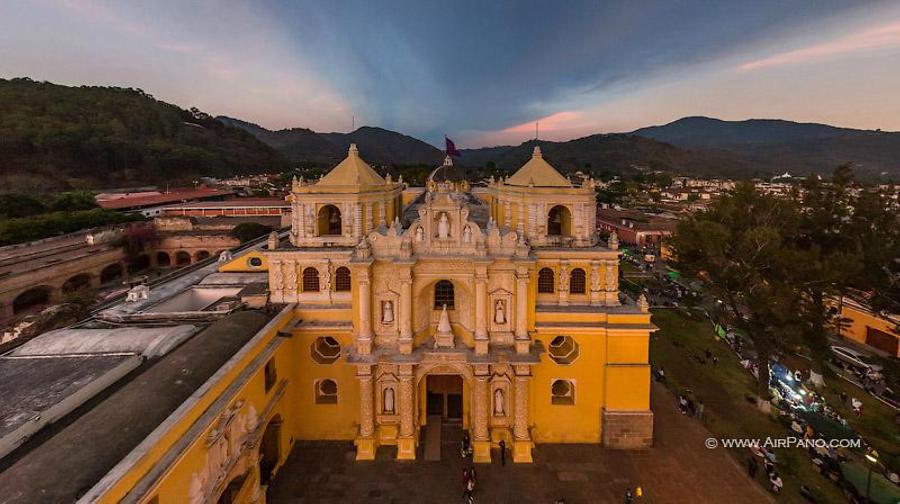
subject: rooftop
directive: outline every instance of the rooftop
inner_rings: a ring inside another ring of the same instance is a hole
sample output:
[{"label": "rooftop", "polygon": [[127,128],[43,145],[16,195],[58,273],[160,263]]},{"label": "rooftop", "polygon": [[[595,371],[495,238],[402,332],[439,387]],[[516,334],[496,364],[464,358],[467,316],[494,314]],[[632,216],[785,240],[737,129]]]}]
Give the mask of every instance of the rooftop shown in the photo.
[{"label": "rooftop", "polygon": [[105,209],[115,210],[147,207],[192,200],[210,198],[221,197],[234,194],[234,191],[203,188],[199,189],[177,190],[162,192],[121,193],[117,194],[97,195],[97,205]]},{"label": "rooftop", "polygon": [[258,332],[272,317],[261,311],[244,311],[232,314],[214,323],[162,358],[143,363],[119,386],[108,389],[99,395],[95,402],[74,412],[67,421],[46,428],[0,463],[0,486],[3,490],[3,503],[73,502],[79,498],[140,443]]}]

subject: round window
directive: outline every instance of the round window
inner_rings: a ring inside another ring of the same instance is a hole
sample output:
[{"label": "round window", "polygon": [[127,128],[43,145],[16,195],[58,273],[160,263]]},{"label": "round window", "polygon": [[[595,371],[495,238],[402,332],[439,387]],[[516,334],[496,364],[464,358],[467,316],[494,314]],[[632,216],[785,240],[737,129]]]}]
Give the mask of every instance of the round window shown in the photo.
[{"label": "round window", "polygon": [[257,257],[252,257],[248,259],[248,263],[250,267],[256,268],[261,267],[263,263],[261,258]]}]

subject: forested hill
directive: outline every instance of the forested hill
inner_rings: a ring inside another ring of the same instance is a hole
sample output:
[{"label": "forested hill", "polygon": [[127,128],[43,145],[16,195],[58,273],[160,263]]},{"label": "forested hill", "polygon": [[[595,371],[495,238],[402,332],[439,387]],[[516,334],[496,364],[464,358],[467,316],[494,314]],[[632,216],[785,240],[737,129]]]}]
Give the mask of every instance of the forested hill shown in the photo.
[{"label": "forested hill", "polygon": [[727,121],[705,117],[686,117],[665,125],[634,130],[633,135],[649,138],[687,149],[728,151],[736,154],[756,167],[770,167],[770,171],[781,173],[787,171],[796,174],[814,173],[827,174],[836,166],[851,162],[858,177],[883,181],[900,178],[900,132],[843,128],[822,124],[766,119],[755,119],[740,121]]},{"label": "forested hill", "polygon": [[138,89],[107,87],[71,87],[24,79],[0,80],[0,190],[39,190],[89,187],[131,186],[137,183],[171,183],[189,182],[202,175],[225,176],[241,173],[282,170],[289,165],[283,155],[245,131],[226,125],[195,109],[189,111],[158,100]]}]

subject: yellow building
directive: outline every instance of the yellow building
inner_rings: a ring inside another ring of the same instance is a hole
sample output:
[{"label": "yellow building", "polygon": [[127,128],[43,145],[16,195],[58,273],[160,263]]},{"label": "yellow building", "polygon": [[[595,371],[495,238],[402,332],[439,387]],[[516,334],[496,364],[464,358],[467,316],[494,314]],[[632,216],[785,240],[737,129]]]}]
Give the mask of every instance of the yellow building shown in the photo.
[{"label": "yellow building", "polygon": [[[121,336],[128,324],[158,326],[167,321],[182,333],[200,330],[185,343],[131,374],[136,376],[44,442],[28,448],[0,478],[0,485],[17,496],[9,502],[32,502],[35,496],[61,501],[154,503],[265,502],[265,488],[298,440],[353,440],[358,460],[372,460],[380,446],[396,445],[398,459],[416,459],[421,432],[444,422],[459,422],[472,438],[475,462],[490,462],[491,449],[504,439],[516,462],[529,463],[541,443],[598,443],[610,448],[649,448],[653,438],[648,347],[652,326],[646,300],[630,301],[618,292],[618,246],[614,236],[608,244],[597,243],[594,181],[574,185],[544,160],[539,149],[515,175],[474,189],[465,180],[450,180],[451,159],[434,171],[425,188],[412,188],[378,175],[351,145],[347,158],[319,181],[295,180],[291,191],[292,225],[286,236],[271,235],[267,243],[222,255],[218,262],[150,290],[145,299],[106,310],[97,316]],[[61,459],[78,441],[97,444],[90,456]],[[101,424],[116,436],[96,432]],[[39,468],[53,465],[57,477]]]},{"label": "yellow building", "polygon": [[373,459],[379,445],[398,445],[398,459],[415,459],[420,429],[432,421],[459,420],[472,436],[476,461],[489,462],[491,445],[505,439],[516,462],[528,462],[535,442],[601,442],[610,447],[648,446],[652,439],[652,414],[649,409],[648,334],[653,329],[646,306],[620,302],[618,290],[618,251],[597,244],[594,181],[573,185],[544,160],[538,147],[530,161],[507,180],[494,181],[484,190],[471,190],[468,182],[447,180],[441,173],[453,165],[449,159],[404,208],[401,184],[382,179],[361,158],[353,145],[346,159],[318,182],[295,182],[291,196],[294,217],[289,246],[266,250],[271,301],[297,304],[293,334],[310,348],[340,348],[344,355],[326,364],[315,351],[298,354],[301,403],[309,406],[297,431],[301,439],[355,439],[359,460]]},{"label": "yellow building", "polygon": [[884,313],[876,313],[864,303],[844,295],[835,304],[840,310],[840,316],[845,322],[841,327],[841,337],[870,346],[893,357],[900,357],[900,316]]}]

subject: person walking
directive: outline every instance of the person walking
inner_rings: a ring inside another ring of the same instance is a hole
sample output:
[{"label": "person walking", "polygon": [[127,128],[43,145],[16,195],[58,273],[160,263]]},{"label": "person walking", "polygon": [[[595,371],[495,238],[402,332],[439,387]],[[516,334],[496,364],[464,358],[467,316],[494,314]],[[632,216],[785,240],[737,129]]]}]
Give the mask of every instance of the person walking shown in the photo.
[{"label": "person walking", "polygon": [[632,504],[634,500],[634,495],[630,487],[626,491],[624,500],[624,504]]},{"label": "person walking", "polygon": [[758,464],[755,456],[751,454],[747,460],[748,472],[751,478],[755,480],[758,469]]},{"label": "person walking", "polygon": [[704,404],[702,400],[698,400],[698,405],[696,411],[696,418],[700,421],[702,422],[702,418],[704,410]]},{"label": "person walking", "polygon": [[499,445],[500,452],[501,458],[501,465],[505,467],[506,457],[506,444],[504,440],[500,440]]}]

